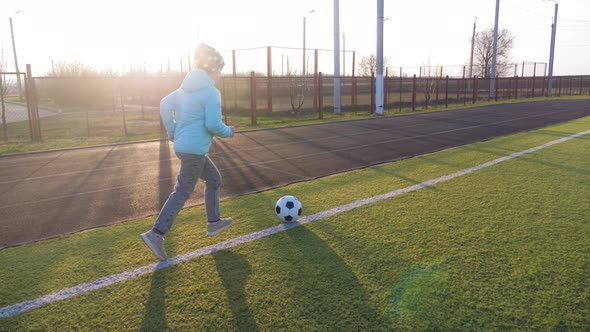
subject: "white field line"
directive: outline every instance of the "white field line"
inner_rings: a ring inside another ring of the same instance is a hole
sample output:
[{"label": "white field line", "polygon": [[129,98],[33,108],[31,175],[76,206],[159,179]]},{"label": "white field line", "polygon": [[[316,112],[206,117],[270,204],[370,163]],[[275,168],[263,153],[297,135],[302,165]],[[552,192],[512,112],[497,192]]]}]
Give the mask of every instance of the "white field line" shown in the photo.
[{"label": "white field line", "polygon": [[578,133],[525,150],[447,175],[436,178],[414,185],[383,194],[360,200],[305,217],[294,223],[286,223],[215,244],[184,254],[173,257],[159,263],[149,265],[99,279],[72,287],[32,300],[1,308],[0,313],[0,318],[11,317],[56,302],[87,293],[159,270],[172,266],[203,256],[251,242],[281,232],[306,224],[333,216],[337,214],[383,200],[392,198],[462,176],[502,162],[516,158],[590,133],[590,129],[583,132]]}]

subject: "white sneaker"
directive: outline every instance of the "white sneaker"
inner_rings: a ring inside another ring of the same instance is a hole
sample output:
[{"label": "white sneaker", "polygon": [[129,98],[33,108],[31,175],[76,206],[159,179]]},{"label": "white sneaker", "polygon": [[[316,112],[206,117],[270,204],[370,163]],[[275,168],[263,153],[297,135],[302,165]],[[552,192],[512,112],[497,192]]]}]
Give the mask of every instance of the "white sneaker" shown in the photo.
[{"label": "white sneaker", "polygon": [[230,227],[232,223],[232,218],[224,218],[226,219],[221,219],[215,222],[208,222],[207,227],[207,235],[210,236],[214,236],[218,234],[224,230]]},{"label": "white sneaker", "polygon": [[164,238],[155,233],[153,230],[147,232],[140,235],[142,239],[152,252],[155,256],[161,260],[166,260],[167,256],[165,250],[163,246],[163,242]]}]

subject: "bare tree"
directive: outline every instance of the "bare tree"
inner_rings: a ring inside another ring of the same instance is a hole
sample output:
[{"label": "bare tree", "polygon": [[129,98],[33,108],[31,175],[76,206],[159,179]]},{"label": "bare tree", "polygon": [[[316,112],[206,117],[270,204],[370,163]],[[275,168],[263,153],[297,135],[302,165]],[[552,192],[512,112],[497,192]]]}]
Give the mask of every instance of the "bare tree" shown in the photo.
[{"label": "bare tree", "polygon": [[[369,57],[364,57],[360,60],[358,72],[360,76],[370,76],[374,73],[376,73],[377,63],[377,59],[375,55],[370,53]],[[388,60],[385,56],[383,59],[383,68],[389,67],[388,66]]]},{"label": "bare tree", "polygon": [[291,107],[291,112],[297,116],[300,114],[301,107],[303,106],[305,99],[305,95],[308,90],[307,82],[304,75],[299,76],[291,69],[288,56],[287,58],[287,74],[289,85],[289,91]]},{"label": "bare tree", "polygon": [[37,91],[42,92],[44,96],[49,98],[57,105],[64,107],[102,107],[114,96],[113,91],[116,81],[103,79],[99,78],[101,74],[92,68],[81,63],[77,62],[66,62],[55,62],[52,67],[52,75],[57,79],[48,80],[44,80],[39,83]]},{"label": "bare tree", "polygon": [[96,76],[96,73],[89,67],[79,62],[71,62],[66,61],[62,62],[54,63],[52,67],[52,75],[58,77],[70,77],[75,76],[73,77],[84,76]]},{"label": "bare tree", "polygon": [[[485,78],[490,78],[491,74],[491,70],[493,53],[494,29],[490,27],[489,29],[476,34],[474,46],[475,47],[474,56],[474,67],[473,74]],[[499,32],[497,41],[496,76],[505,76],[509,71],[510,66],[509,61],[510,53],[512,49],[515,37],[506,29],[504,29]]]},{"label": "bare tree", "polygon": [[[424,93],[425,103],[424,108],[428,109],[432,96],[435,92],[437,87],[436,82],[437,84],[437,72],[436,68],[441,68],[439,65],[434,67],[430,65],[430,58],[429,56],[427,65],[423,65],[424,70],[421,79],[420,77],[420,82],[419,89]],[[441,69],[440,73],[441,77],[443,73]]]}]

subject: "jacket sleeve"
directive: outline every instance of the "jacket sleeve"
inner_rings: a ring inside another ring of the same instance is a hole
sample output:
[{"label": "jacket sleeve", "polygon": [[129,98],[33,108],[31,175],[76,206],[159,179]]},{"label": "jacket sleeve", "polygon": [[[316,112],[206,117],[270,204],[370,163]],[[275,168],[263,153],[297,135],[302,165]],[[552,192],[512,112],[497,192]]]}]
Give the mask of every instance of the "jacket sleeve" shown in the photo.
[{"label": "jacket sleeve", "polygon": [[231,129],[222,122],[221,101],[221,95],[217,89],[213,89],[212,93],[208,96],[205,108],[205,125],[207,129],[211,134],[224,138],[230,137],[232,133]]},{"label": "jacket sleeve", "polygon": [[176,101],[177,91],[174,92],[163,98],[160,102],[160,114],[161,118],[166,130],[168,137],[172,138],[174,137],[176,122],[175,123],[174,113],[176,106],[175,107]]}]

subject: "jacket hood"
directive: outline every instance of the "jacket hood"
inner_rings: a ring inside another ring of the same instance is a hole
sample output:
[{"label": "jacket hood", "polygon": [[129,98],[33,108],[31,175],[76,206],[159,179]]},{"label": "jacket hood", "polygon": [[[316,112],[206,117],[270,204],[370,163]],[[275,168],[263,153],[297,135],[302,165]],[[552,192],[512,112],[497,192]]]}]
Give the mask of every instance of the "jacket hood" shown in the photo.
[{"label": "jacket hood", "polygon": [[181,85],[181,89],[187,92],[193,92],[205,88],[213,86],[214,82],[204,70],[200,69],[195,69],[188,73],[184,79]]}]

